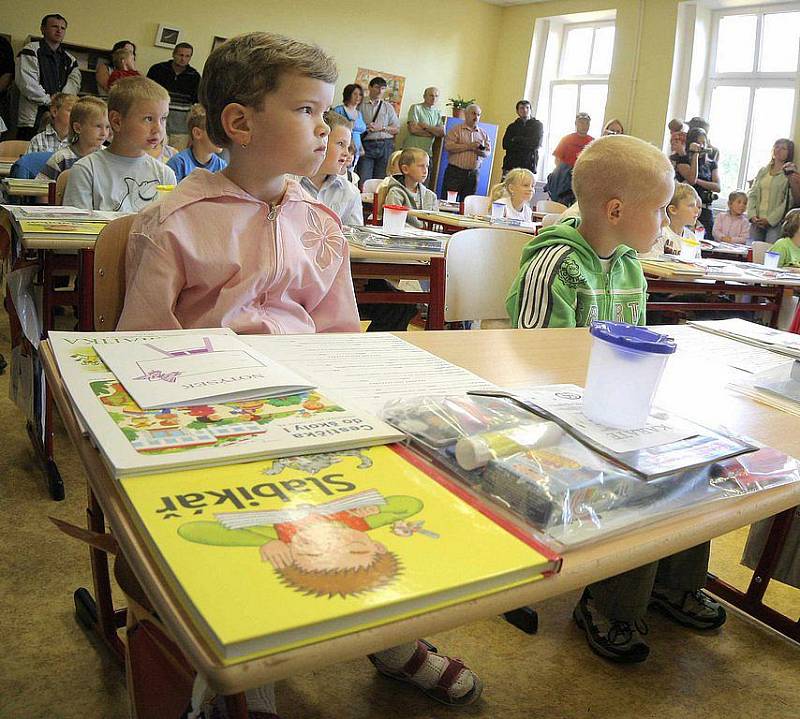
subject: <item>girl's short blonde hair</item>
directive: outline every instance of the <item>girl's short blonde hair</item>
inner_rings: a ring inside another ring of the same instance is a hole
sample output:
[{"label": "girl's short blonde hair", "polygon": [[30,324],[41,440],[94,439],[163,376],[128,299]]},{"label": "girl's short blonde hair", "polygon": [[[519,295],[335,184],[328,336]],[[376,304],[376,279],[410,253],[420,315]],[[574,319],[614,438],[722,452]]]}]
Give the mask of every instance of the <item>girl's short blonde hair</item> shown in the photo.
[{"label": "girl's short blonde hair", "polygon": [[792,238],[795,236],[800,228],[800,209],[794,209],[789,211],[785,217],[782,228],[782,236]]},{"label": "girl's short blonde hair", "polygon": [[495,185],[492,189],[490,195],[491,201],[495,201],[500,199],[505,196],[510,196],[509,187],[526,179],[530,179],[532,184],[535,179],[534,173],[527,169],[523,168],[514,168],[508,172],[501,182]]},{"label": "girl's short blonde hair", "polygon": [[334,61],[320,48],[281,35],[262,32],[252,32],[231,38],[213,51],[206,61],[199,89],[199,100],[207,110],[207,131],[212,141],[219,146],[230,146],[230,141],[221,123],[222,112],[227,105],[237,103],[247,107],[261,108],[265,95],[275,91],[284,74],[293,73],[334,84],[338,78],[338,72]]},{"label": "girl's short blonde hair", "polygon": [[79,134],[74,128],[75,123],[81,124],[96,118],[107,113],[107,104],[101,99],[90,95],[79,100],[72,109],[70,115],[70,143],[78,142]]}]

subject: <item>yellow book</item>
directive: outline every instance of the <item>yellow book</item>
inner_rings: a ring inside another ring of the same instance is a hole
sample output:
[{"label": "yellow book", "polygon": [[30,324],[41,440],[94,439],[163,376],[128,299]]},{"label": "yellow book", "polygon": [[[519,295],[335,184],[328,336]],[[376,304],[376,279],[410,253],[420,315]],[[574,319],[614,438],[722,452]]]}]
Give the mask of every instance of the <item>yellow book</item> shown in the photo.
[{"label": "yellow book", "polygon": [[178,597],[222,662],[233,663],[255,655],[265,655],[369,628],[537,580],[558,566],[558,558],[442,475],[426,469],[407,449],[394,446],[337,452],[122,479],[121,484],[137,520]]}]

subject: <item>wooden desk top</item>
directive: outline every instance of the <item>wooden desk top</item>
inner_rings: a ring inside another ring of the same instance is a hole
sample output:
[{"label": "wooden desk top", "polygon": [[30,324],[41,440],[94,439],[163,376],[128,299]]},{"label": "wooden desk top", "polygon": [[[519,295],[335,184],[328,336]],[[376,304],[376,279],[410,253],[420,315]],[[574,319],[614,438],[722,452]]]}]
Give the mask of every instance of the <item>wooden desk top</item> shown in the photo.
[{"label": "wooden desk top", "polygon": [[[800,484],[785,486],[692,509],[620,535],[566,551],[561,572],[537,582],[390,624],[309,646],[225,667],[215,658],[176,599],[126,509],[118,485],[110,477],[97,451],[80,432],[47,341],[40,348],[47,379],[67,430],[87,470],[89,482],[135,572],[160,615],[195,667],[206,675],[215,690],[230,693],[360,656],[405,641],[543,600],[690,547],[800,503]],[[558,383],[584,383],[590,339],[586,329],[547,329],[543,330],[501,330],[399,333],[402,338],[502,385]],[[725,384],[732,371],[710,360],[702,366],[679,351],[670,360],[657,400],[660,405],[706,423],[720,423],[795,455],[800,454],[800,439],[796,419],[726,391]]]},{"label": "wooden desk top", "polygon": [[438,224],[465,229],[480,228],[486,228],[504,230],[513,230],[534,235],[539,230],[538,226],[518,226],[509,224],[493,223],[487,220],[472,216],[457,215],[445,212],[438,212],[422,210],[409,210],[409,214],[420,219]]}]

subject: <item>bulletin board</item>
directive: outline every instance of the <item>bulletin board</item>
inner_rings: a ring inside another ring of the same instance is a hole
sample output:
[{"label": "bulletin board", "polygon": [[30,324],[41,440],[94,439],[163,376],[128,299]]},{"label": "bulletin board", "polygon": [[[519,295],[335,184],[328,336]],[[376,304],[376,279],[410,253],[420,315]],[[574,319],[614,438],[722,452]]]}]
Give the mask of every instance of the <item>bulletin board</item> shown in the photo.
[{"label": "bulletin board", "polygon": [[385,79],[387,83],[387,87],[383,99],[392,104],[399,117],[404,91],[406,78],[392,73],[368,69],[359,67],[356,75],[355,82],[364,88],[365,97],[368,97],[367,87],[372,79],[376,77],[381,77]]}]

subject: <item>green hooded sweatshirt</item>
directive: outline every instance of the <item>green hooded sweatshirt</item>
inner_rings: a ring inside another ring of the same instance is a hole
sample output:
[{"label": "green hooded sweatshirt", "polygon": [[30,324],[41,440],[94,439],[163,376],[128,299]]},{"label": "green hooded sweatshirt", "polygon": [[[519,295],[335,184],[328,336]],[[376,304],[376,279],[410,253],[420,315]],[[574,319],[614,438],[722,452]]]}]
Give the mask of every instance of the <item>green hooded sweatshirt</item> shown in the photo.
[{"label": "green hooded sweatshirt", "polygon": [[625,245],[619,245],[613,253],[609,270],[605,273],[597,254],[577,230],[579,218],[569,218],[543,230],[524,247],[519,272],[509,291],[506,301],[506,307],[513,327],[526,328],[551,327],[582,327],[597,319],[626,322],[635,325],[644,325],[647,284],[635,250]]}]

